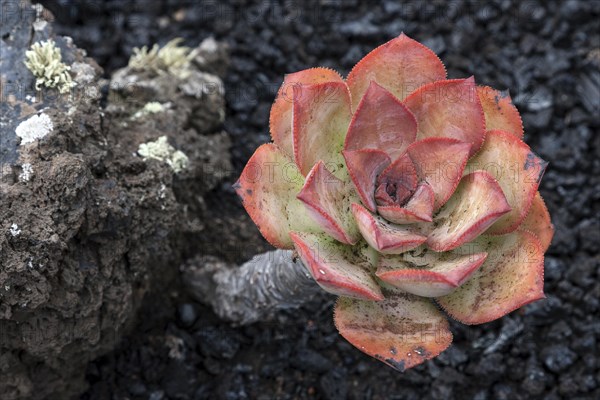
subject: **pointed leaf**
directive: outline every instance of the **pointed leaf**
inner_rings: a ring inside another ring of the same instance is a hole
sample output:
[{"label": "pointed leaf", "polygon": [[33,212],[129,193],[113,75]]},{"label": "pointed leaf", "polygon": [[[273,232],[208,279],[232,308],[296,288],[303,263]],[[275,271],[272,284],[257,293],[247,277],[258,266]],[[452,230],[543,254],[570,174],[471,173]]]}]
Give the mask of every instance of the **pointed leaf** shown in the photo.
[{"label": "pointed leaf", "polygon": [[544,201],[539,192],[537,192],[535,196],[526,218],[524,220],[519,227],[519,229],[529,231],[536,235],[540,242],[543,252],[546,252],[551,243],[554,233],[554,227],[551,222],[550,215]]},{"label": "pointed leaf", "polygon": [[503,215],[510,211],[510,207],[497,181],[488,173],[484,171],[476,171],[462,178],[461,182],[453,196],[441,209],[434,219],[433,230],[428,234],[427,246],[436,251],[446,251],[456,248],[478,236]]},{"label": "pointed leaf", "polygon": [[379,286],[371,275],[370,270],[371,266],[370,261],[367,257],[357,252],[357,247],[366,251],[366,243],[352,247],[338,243],[330,237],[324,234],[316,234],[293,232],[291,234],[297,252],[305,265],[317,283],[326,291],[339,295],[368,300],[383,300],[383,295]]},{"label": "pointed leaf", "polygon": [[431,83],[420,88],[407,97],[405,104],[413,113],[417,119],[418,127],[417,140],[433,137],[445,137],[457,139],[472,144],[470,152],[471,156],[479,150],[484,140],[485,134],[485,123],[483,111],[476,89],[475,81],[472,77],[467,79],[448,80]]},{"label": "pointed leaf", "polygon": [[488,254],[484,252],[472,254],[458,254],[451,252],[436,253],[425,248],[421,248],[398,256],[389,256],[380,258],[376,275],[385,282],[409,293],[425,297],[439,297],[450,293],[469,279],[474,272],[482,265]]},{"label": "pointed leaf", "polygon": [[241,197],[244,207],[267,241],[276,247],[290,249],[294,247],[289,235],[290,230],[311,231],[321,231],[308,215],[306,207],[295,196],[300,191],[304,179],[294,162],[274,144],[264,144],[258,148],[246,165],[238,181],[234,186],[237,194]]},{"label": "pointed leaf", "polygon": [[377,188],[375,193],[375,197],[378,204],[389,205],[402,205],[410,198],[416,189],[417,185],[417,179],[416,170],[409,156],[405,154],[390,164],[378,177],[376,181]]},{"label": "pointed leaf", "polygon": [[379,302],[370,302],[343,297],[339,298],[334,311],[334,322],[341,335],[358,349],[375,358],[402,372],[436,356],[448,347],[452,341],[452,335],[448,327],[448,322],[445,317],[435,306],[431,300],[406,293],[391,291],[386,293],[386,299]]},{"label": "pointed leaf", "polygon": [[532,152],[529,146],[512,134],[501,131],[489,131],[486,136],[486,140],[480,152],[467,164],[466,171],[481,170],[488,171],[499,183],[512,209],[509,213],[498,220],[486,233],[491,234],[502,234],[511,232],[517,229],[526,216],[528,212],[546,167],[547,163]]},{"label": "pointed leaf", "polygon": [[305,183],[297,198],[307,206],[310,215],[318,226],[337,240],[343,243],[350,244],[354,244],[361,238],[355,221],[347,211],[349,203],[358,200],[350,185],[340,180],[328,171],[323,162],[319,161],[313,168],[308,175]]},{"label": "pointed leaf", "polygon": [[358,204],[352,204],[352,211],[362,235],[367,242],[380,253],[385,254],[398,254],[412,249],[420,245],[426,241],[426,237],[419,234],[409,227],[396,225],[390,223],[368,211],[366,208]]},{"label": "pointed leaf", "polygon": [[450,138],[428,138],[411,144],[407,151],[416,169],[417,176],[431,185],[435,196],[434,211],[436,211],[444,204],[445,204],[454,192],[459,183],[469,156],[471,144]]},{"label": "pointed leaf", "polygon": [[292,117],[292,107],[294,95],[294,88],[303,85],[310,85],[328,82],[343,82],[343,80],[337,72],[326,68],[313,68],[286,75],[283,83],[278,92],[277,97],[271,109],[270,116],[270,130],[273,141],[276,144],[287,154],[293,158]]},{"label": "pointed leaf", "polygon": [[434,192],[430,185],[426,182],[420,183],[410,200],[403,206],[379,206],[377,210],[379,214],[389,221],[399,224],[408,224],[416,222],[431,222],[432,218],[434,202]]},{"label": "pointed leaf", "polygon": [[466,324],[479,324],[495,320],[518,308],[533,301],[544,298],[543,287],[543,252],[538,239],[531,233],[524,231],[517,231],[510,234],[498,236],[483,236],[464,248],[469,252],[487,252],[488,256],[485,262],[466,283],[449,295],[437,299],[438,303],[454,318]]},{"label": "pointed leaf", "polygon": [[486,130],[502,130],[513,134],[522,140],[524,133],[522,121],[519,113],[517,109],[513,104],[509,94],[501,92],[490,87],[484,86],[480,86],[476,88],[484,111],[485,118]]},{"label": "pointed leaf", "polygon": [[361,201],[370,211],[376,211],[376,205],[374,196],[375,188],[375,184],[377,177],[390,163],[390,157],[382,151],[373,149],[366,149],[354,151],[343,151],[343,155],[351,178],[356,188]]},{"label": "pointed leaf", "polygon": [[374,81],[389,91],[401,101],[410,93],[425,84],[446,78],[446,71],[441,61],[432,51],[420,43],[403,34],[397,37],[373,50],[354,66],[347,78],[347,82],[351,92],[353,101],[353,109],[355,109],[369,86],[370,82]]},{"label": "pointed leaf", "polygon": [[328,168],[339,178],[338,171],[344,169],[344,161],[341,153],[351,117],[350,104],[350,95],[345,82],[328,82],[320,84],[296,87],[294,91],[293,114],[293,124],[294,158],[302,174],[306,175],[319,160],[323,160]]},{"label": "pointed leaf", "polygon": [[393,161],[403,154],[408,146],[415,140],[417,129],[416,119],[412,114],[400,101],[384,88],[372,81],[353,116],[345,142],[344,150],[361,150],[367,148],[372,148],[383,151],[389,155]]}]

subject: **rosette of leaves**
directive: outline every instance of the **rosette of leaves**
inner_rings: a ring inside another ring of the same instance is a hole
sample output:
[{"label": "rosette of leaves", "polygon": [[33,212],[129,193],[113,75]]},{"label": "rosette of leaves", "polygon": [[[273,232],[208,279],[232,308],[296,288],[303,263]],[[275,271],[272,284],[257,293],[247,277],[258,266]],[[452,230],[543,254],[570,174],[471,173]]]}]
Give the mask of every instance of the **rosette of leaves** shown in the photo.
[{"label": "rosette of leaves", "polygon": [[314,68],[287,75],[271,110],[270,129],[273,142],[259,147],[247,164],[235,188],[246,209],[266,239],[277,248],[294,249],[319,286],[339,296],[334,312],[334,321],[341,335],[363,352],[403,371],[437,355],[453,341],[444,312],[464,324],[480,324],[496,319],[528,303],[543,298],[543,255],[551,240],[554,228],[537,188],[547,165],[523,141],[523,128],[520,116],[509,96],[491,88],[476,85],[474,78],[447,79],[445,67],[431,50],[403,34],[368,53],[344,79],[331,69]]}]

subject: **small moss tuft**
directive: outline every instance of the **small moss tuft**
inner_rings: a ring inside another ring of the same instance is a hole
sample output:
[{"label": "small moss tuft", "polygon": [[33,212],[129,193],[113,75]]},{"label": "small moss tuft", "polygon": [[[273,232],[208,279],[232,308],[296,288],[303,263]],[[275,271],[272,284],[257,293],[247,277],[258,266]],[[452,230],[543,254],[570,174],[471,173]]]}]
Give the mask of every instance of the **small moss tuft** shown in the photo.
[{"label": "small moss tuft", "polygon": [[196,53],[188,47],[179,45],[183,39],[179,38],[175,38],[161,48],[156,43],[150,50],[146,45],[141,48],[134,48],[128,64],[130,68],[140,71],[150,71],[157,74],[162,74],[167,73],[184,79],[188,74],[191,60],[195,57]]},{"label": "small moss tuft", "polygon": [[60,93],[66,93],[77,84],[71,80],[72,79],[69,73],[70,67],[63,63],[60,50],[51,39],[34,43],[26,53],[26,58],[25,65],[33,74],[36,78],[35,89],[40,90],[42,85],[49,88],[57,88]]}]

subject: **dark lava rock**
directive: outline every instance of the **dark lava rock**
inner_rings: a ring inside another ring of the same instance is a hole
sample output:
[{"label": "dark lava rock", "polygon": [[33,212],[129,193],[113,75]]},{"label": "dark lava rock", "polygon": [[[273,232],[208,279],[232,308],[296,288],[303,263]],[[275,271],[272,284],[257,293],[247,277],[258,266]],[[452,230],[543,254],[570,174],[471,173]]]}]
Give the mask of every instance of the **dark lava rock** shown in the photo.
[{"label": "dark lava rock", "polygon": [[493,353],[483,357],[476,363],[472,363],[467,367],[467,371],[477,376],[477,378],[488,382],[492,382],[500,377],[506,370],[506,364],[503,360],[502,354],[498,353]]},{"label": "dark lava rock", "polygon": [[226,374],[216,392],[219,399],[228,400],[249,400],[250,398],[247,393],[245,385],[241,375]]},{"label": "dark lava rock", "polygon": [[600,110],[600,73],[597,69],[581,74],[577,87],[577,91],[584,106],[590,113],[598,113]]},{"label": "dark lava rock", "polygon": [[319,353],[311,349],[307,348],[299,348],[292,360],[291,365],[298,369],[308,371],[313,371],[317,373],[323,373],[331,369],[333,365],[330,361]]},{"label": "dark lava rock", "polygon": [[454,345],[450,347],[447,351],[443,352],[437,359],[442,363],[455,367],[467,361],[468,357],[467,353],[459,346]]},{"label": "dark lava rock", "polygon": [[196,380],[194,370],[190,365],[178,360],[171,360],[164,373],[162,381],[162,386],[169,398],[185,398],[190,389],[196,386],[195,383]]},{"label": "dark lava rock", "polygon": [[230,359],[234,357],[240,346],[240,342],[235,333],[225,329],[217,329],[211,326],[199,329],[196,333],[198,344],[202,353],[207,356],[211,356],[221,358]]},{"label": "dark lava rock", "polygon": [[129,389],[129,393],[135,396],[141,396],[147,393],[147,387],[141,382],[134,382],[130,384]]},{"label": "dark lava rock", "polygon": [[190,303],[185,303],[178,306],[178,316],[181,323],[184,327],[188,327],[193,325],[197,318],[197,314],[196,312],[195,305]]},{"label": "dark lava rock", "polygon": [[323,375],[319,381],[319,389],[324,399],[331,400],[342,400],[346,399],[348,395],[347,376],[346,371],[341,368],[334,368]]},{"label": "dark lava rock", "polygon": [[571,366],[577,357],[575,353],[566,346],[561,344],[545,347],[540,355],[544,363],[549,370],[556,373],[562,371]]},{"label": "dark lava rock", "polygon": [[513,385],[508,384],[504,383],[499,383],[493,386],[493,398],[500,400],[510,400],[516,398],[516,390]]},{"label": "dark lava rock", "polygon": [[522,383],[522,387],[528,394],[533,395],[539,395],[543,393],[546,387],[548,379],[545,372],[537,362],[537,361],[534,357],[528,361],[527,366],[525,372],[525,378]]}]

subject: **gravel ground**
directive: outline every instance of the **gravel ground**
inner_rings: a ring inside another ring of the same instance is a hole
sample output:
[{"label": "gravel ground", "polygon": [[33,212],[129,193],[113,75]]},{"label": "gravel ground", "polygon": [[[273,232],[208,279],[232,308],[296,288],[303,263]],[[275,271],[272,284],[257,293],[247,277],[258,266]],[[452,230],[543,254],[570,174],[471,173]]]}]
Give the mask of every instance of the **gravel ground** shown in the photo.
[{"label": "gravel ground", "polygon": [[[450,79],[475,75],[478,83],[509,89],[523,116],[527,143],[550,164],[540,190],[552,214],[557,233],[546,258],[546,298],[489,325],[469,327],[453,323],[454,343],[441,357],[401,374],[360,353],[336,333],[331,317],[332,299],[324,295],[297,312],[281,314],[273,321],[236,329],[218,320],[209,310],[189,299],[180,286],[165,288],[167,300],[147,299],[136,329],[114,352],[88,365],[89,389],[81,399],[331,399],[600,399],[600,359],[597,355],[600,332],[600,255],[600,140],[598,119],[600,103],[600,1],[461,1],[361,2],[357,0],[283,1],[87,1],[53,0],[41,2],[56,14],[58,32],[72,36],[76,44],[90,53],[108,73],[125,64],[132,47],[183,37],[190,46],[211,35],[230,44],[231,64],[225,83],[229,109],[224,128],[232,135],[234,174],[206,200],[216,210],[211,235],[198,249],[238,263],[268,246],[259,238],[229,187],[255,148],[268,139],[268,112],[284,73],[322,64],[346,73],[366,52],[403,31],[436,51],[447,66]],[[247,227],[239,238],[238,226]]]}]

